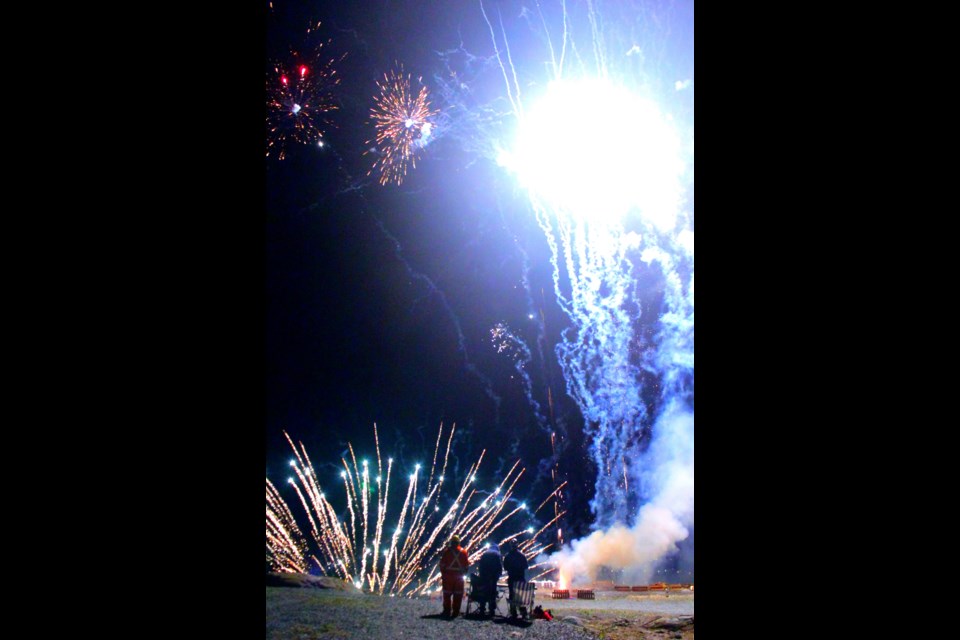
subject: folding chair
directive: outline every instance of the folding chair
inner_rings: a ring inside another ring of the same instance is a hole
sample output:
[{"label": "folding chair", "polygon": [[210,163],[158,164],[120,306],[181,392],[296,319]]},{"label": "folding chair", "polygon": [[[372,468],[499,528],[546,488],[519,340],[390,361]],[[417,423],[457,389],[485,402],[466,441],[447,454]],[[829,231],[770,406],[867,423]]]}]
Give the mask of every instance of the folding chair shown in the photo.
[{"label": "folding chair", "polygon": [[[466,616],[477,615],[480,609],[481,603],[485,603],[489,601],[490,587],[481,583],[478,578],[477,574],[471,574],[470,579],[470,588],[467,593]],[[503,594],[499,586],[493,586],[493,596],[495,615],[503,615],[500,609],[500,602]]]},{"label": "folding chair", "polygon": [[535,585],[531,582],[517,582],[512,585],[511,593],[509,595],[509,603],[519,609],[521,614],[524,619],[529,619],[533,611]]}]

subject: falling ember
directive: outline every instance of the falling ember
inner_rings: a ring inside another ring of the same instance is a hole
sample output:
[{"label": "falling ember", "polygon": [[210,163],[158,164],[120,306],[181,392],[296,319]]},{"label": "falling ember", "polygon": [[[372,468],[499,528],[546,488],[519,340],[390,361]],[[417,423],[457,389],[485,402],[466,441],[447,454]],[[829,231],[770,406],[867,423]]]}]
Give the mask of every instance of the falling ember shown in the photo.
[{"label": "falling ember", "polygon": [[[600,23],[615,24],[613,12],[603,21],[591,1],[585,7],[593,36],[593,60],[564,65],[564,55],[553,57],[553,51],[588,50],[587,46],[574,47],[572,3],[563,3],[563,43],[550,44],[552,80],[536,99],[521,101],[521,83],[508,50],[502,55],[490,20],[486,20],[517,122],[513,148],[501,147],[497,162],[513,171],[530,196],[530,205],[550,249],[553,289],[567,325],[554,349],[570,396],[580,408],[586,426],[584,443],[597,470],[590,507],[594,518],[592,535],[562,547],[567,557],[576,556],[578,577],[593,574],[598,567],[649,571],[661,558],[677,552],[679,541],[690,539],[693,526],[694,320],[693,181],[693,122],[678,110],[672,114],[656,103],[656,77],[638,73],[632,62],[618,70],[622,56],[610,55],[600,34]],[[631,543],[616,547],[632,554],[618,556],[614,565],[599,562],[614,529]],[[572,123],[590,122],[589,135],[568,135]],[[635,24],[634,3],[619,3],[628,7],[622,17]]]}]

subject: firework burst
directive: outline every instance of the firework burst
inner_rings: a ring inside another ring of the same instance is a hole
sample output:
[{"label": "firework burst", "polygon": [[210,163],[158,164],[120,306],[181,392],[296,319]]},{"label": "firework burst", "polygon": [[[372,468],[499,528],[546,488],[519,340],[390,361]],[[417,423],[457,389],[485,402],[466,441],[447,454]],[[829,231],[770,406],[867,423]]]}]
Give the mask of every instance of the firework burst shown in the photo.
[{"label": "firework burst", "polygon": [[[305,45],[303,52],[292,50],[286,61],[273,61],[268,66],[266,82],[267,104],[267,134],[266,157],[274,156],[282,161],[292,146],[302,144],[312,144],[323,145],[323,129],[331,124],[327,118],[328,113],[337,109],[335,101],[334,90],[339,83],[334,66],[340,59],[327,58],[324,47],[328,42]],[[308,31],[308,39],[319,28],[319,23]]]},{"label": "firework burst", "polygon": [[[375,427],[376,471],[366,459],[358,464],[352,445],[348,444],[349,457],[342,457],[341,479],[347,503],[341,517],[330,503],[302,443],[296,444],[285,434],[296,457],[290,462],[295,476],[288,479],[304,509],[309,533],[317,552],[308,555],[306,541],[283,500],[267,479],[267,559],[275,570],[304,572],[309,562],[326,575],[334,575],[377,594],[413,596],[423,594],[440,584],[438,562],[444,546],[451,535],[458,534],[473,563],[483,553],[483,541],[505,542],[522,538],[518,548],[530,560],[554,545],[541,543],[537,538],[564,513],[539,528],[528,526],[508,534],[502,533],[509,521],[522,512],[530,513],[525,503],[517,504],[512,491],[524,471],[518,460],[493,490],[485,492],[476,487],[477,473],[486,451],[469,468],[458,489],[448,495],[442,490],[455,426],[450,429],[443,457],[439,456],[444,428],[441,424],[431,467],[424,471],[419,464],[407,478],[405,499],[391,526],[386,526],[394,461],[390,457],[384,466]],[[557,492],[553,492],[532,514],[536,514]]]},{"label": "firework burst", "polygon": [[[389,183],[401,184],[407,172],[408,163],[416,169],[416,152],[430,141],[433,125],[428,119],[439,112],[430,109],[427,87],[422,84],[422,78],[418,77],[417,82],[420,86],[419,92],[413,93],[410,74],[404,75],[402,66],[397,70],[391,71],[389,75],[384,74],[383,82],[376,82],[381,94],[374,97],[375,106],[371,110],[371,117],[376,131],[375,146],[370,147],[367,152],[376,154],[377,158],[367,175],[378,172],[381,185]],[[375,141],[369,141],[367,145],[373,145]]]},{"label": "firework burst", "polygon": [[[595,517],[593,533],[570,543],[552,556],[566,579],[594,574],[602,567],[621,570],[642,582],[689,537],[694,523],[694,280],[693,148],[692,47],[680,53],[655,36],[679,25],[693,41],[693,14],[658,14],[662,3],[592,1],[585,3],[560,2],[554,25],[541,14],[542,36],[548,47],[548,76],[543,84],[521,83],[502,22],[499,34],[480,3],[516,122],[513,143],[505,144],[496,161],[513,172],[527,192],[532,210],[550,249],[555,300],[569,322],[554,350],[565,379],[567,395],[577,403],[584,419],[584,437],[597,472],[591,509]],[[496,347],[516,359],[514,343],[506,330],[492,333]],[[568,136],[571,123],[589,123],[582,135]]]}]

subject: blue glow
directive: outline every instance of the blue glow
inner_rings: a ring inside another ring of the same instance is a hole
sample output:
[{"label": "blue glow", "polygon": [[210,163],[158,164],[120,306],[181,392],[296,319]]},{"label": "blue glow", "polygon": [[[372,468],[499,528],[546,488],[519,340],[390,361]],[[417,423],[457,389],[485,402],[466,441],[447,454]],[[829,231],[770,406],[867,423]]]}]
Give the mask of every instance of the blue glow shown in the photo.
[{"label": "blue glow", "polygon": [[[570,322],[555,349],[569,395],[581,409],[591,456],[599,471],[591,507],[598,530],[624,524],[635,528],[631,534],[656,528],[672,544],[688,534],[678,522],[692,524],[694,317],[694,267],[692,213],[684,198],[693,191],[685,153],[677,125],[632,75],[618,72],[614,53],[603,51],[603,40],[593,41],[596,69],[581,68],[555,77],[541,93],[509,83],[508,61],[501,58],[518,125],[513,143],[500,147],[496,162],[512,172],[529,193],[530,204],[550,248],[555,299]],[[497,327],[498,347],[519,354],[517,362],[529,359],[505,327]]]},{"label": "blue glow", "polygon": [[582,78],[552,82],[545,93],[533,102],[522,118],[512,154],[504,157],[507,164],[516,171],[522,184],[550,204],[591,220],[618,220],[633,210],[663,231],[673,228],[681,191],[680,178],[685,167],[680,159],[680,142],[672,124],[663,116],[655,103],[607,80]]}]

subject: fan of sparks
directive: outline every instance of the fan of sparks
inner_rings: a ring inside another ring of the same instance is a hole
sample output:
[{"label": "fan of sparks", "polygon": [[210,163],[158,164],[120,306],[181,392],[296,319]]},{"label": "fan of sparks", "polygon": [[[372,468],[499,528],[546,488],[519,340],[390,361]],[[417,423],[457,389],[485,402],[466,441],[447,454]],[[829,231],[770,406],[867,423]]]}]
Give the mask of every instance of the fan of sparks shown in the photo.
[{"label": "fan of sparks", "polygon": [[266,157],[275,156],[282,161],[292,146],[302,144],[316,144],[323,147],[323,128],[330,124],[326,114],[338,108],[335,102],[334,89],[340,82],[334,66],[339,60],[325,58],[322,44],[308,45],[304,54],[293,50],[286,62],[275,61],[269,65],[266,80],[267,106],[267,134]]},{"label": "fan of sparks", "polygon": [[[343,469],[340,474],[346,497],[346,509],[342,519],[330,503],[302,443],[297,447],[285,432],[296,458],[290,462],[295,476],[289,479],[304,510],[315,552],[308,551],[308,544],[290,509],[270,480],[266,479],[266,558],[273,571],[306,573],[313,566],[325,575],[339,577],[375,594],[417,596],[439,588],[440,576],[438,563],[445,544],[456,533],[473,564],[484,551],[484,543],[518,540],[519,549],[530,561],[553,545],[540,543],[537,538],[566,512],[562,512],[537,530],[530,526],[510,534],[503,534],[507,521],[528,508],[513,498],[513,488],[524,472],[517,461],[495,489],[481,496],[475,477],[486,452],[470,467],[453,499],[442,493],[455,424],[451,429],[439,472],[437,466],[443,430],[440,426],[432,465],[428,474],[418,466],[407,478],[406,496],[392,527],[387,525],[389,491],[393,472],[393,458],[383,465],[375,426],[377,466],[375,476],[366,459],[358,465],[352,446],[348,444],[349,460],[341,458]],[[530,569],[543,569],[533,580],[555,569],[532,563]],[[564,485],[559,486],[533,511],[535,515]]]},{"label": "fan of sparks", "polygon": [[384,74],[383,82],[376,82],[381,94],[374,97],[375,104],[371,111],[371,116],[376,132],[375,145],[366,152],[376,154],[377,158],[367,175],[378,172],[381,186],[390,183],[401,184],[407,173],[408,164],[416,168],[416,153],[429,142],[433,126],[428,119],[439,111],[431,110],[427,87],[422,84],[422,78],[418,77],[417,82],[421,87],[415,96],[411,89],[411,74],[404,75],[402,65],[398,70],[392,70],[389,75]]}]

